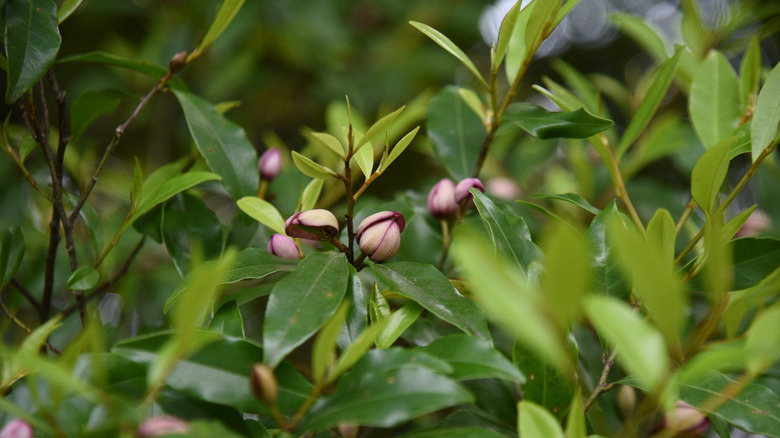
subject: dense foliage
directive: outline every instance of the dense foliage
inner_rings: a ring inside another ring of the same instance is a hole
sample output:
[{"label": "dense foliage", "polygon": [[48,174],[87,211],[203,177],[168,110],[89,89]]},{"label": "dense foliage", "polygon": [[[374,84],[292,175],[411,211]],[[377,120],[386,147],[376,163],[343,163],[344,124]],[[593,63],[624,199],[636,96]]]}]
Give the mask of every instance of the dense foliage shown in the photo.
[{"label": "dense foliage", "polygon": [[732,429],[780,437],[780,242],[776,225],[780,217],[776,148],[780,123],[780,67],[774,33],[780,10],[770,2],[746,0],[728,3],[716,15],[703,0],[683,0],[675,10],[677,42],[641,16],[621,12],[609,16],[621,42],[589,50],[598,66],[579,55],[543,58],[557,47],[551,42],[591,0],[513,2],[499,13],[491,46],[478,45],[475,19],[481,6],[471,2],[354,2],[269,1],[127,2],[4,0],[2,6],[6,116],[1,129],[0,303],[2,311],[0,438],[34,436],[380,436],[443,437],[730,436]]}]

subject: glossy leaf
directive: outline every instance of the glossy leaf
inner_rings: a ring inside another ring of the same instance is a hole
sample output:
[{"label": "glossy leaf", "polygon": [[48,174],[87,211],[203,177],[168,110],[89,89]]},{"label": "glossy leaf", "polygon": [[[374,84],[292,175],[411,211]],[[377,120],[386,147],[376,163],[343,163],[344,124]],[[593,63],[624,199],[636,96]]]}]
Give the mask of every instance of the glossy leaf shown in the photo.
[{"label": "glossy leaf", "polygon": [[386,325],[375,341],[378,349],[387,349],[401,336],[406,329],[414,323],[422,312],[423,308],[415,302],[411,301],[391,314],[386,320]]},{"label": "glossy leaf", "polygon": [[689,111],[692,123],[699,137],[706,148],[712,147],[734,132],[742,114],[740,100],[739,80],[736,73],[723,53],[718,51],[712,51],[698,68],[694,76],[691,86],[689,102]]},{"label": "glossy leaf", "polygon": [[348,273],[347,263],[343,253],[315,253],[300,262],[291,275],[277,282],[272,291],[267,305],[263,329],[264,360],[272,369],[288,354],[322,327],[337,309],[346,292]]},{"label": "glossy leaf", "polygon": [[450,86],[440,91],[430,102],[428,109],[428,116],[426,128],[427,134],[431,140],[437,158],[455,180],[460,180],[471,176],[477,161],[481,146],[486,134],[486,130],[481,120],[468,106],[459,95],[456,87]]},{"label": "glossy leaf", "polygon": [[256,196],[247,196],[238,200],[236,204],[243,212],[275,232],[279,234],[286,235],[285,228],[285,222],[281,215],[274,205],[267,201]]},{"label": "glossy leaf", "polygon": [[357,163],[363,174],[366,179],[368,179],[372,173],[374,162],[374,153],[373,148],[370,144],[365,147],[359,148],[355,154],[353,158]]},{"label": "glossy leaf", "polygon": [[346,151],[345,147],[339,139],[332,135],[327,133],[315,132],[311,132],[310,135],[319,142],[325,146],[330,150],[339,156],[343,158],[346,156]]},{"label": "glossy leaf", "polygon": [[191,134],[201,154],[211,169],[222,177],[222,183],[230,195],[235,199],[256,194],[259,182],[259,176],[257,168],[258,157],[254,146],[249,142],[243,129],[239,126],[223,117],[211,103],[202,98],[181,89],[173,88],[174,93],[182,108]]},{"label": "glossy leaf", "polygon": [[313,179],[310,183],[306,185],[302,194],[301,199],[301,211],[305,211],[313,209],[319,197],[323,187],[324,183],[324,179]]},{"label": "glossy leaf", "polygon": [[[540,359],[539,355],[528,349],[518,342],[513,347],[513,360],[516,368],[522,370],[526,379],[520,386],[523,393],[523,399],[536,403],[552,413],[559,420],[564,419],[569,404],[575,393],[576,387],[571,377],[563,374],[559,368]],[[570,339],[566,346],[567,352],[573,363],[577,363],[577,355],[576,344]]]},{"label": "glossy leaf", "polygon": [[536,437],[557,438],[564,438],[564,434],[560,425],[553,415],[544,408],[530,401],[522,400],[518,405],[518,430],[519,438],[532,438]]},{"label": "glossy leaf", "polygon": [[356,152],[369,142],[381,134],[386,132],[395,120],[406,107],[402,105],[402,107],[382,117],[370,127],[368,129],[358,141],[355,147]]},{"label": "glossy leaf", "polygon": [[224,0],[219,9],[214,20],[209,29],[194,52],[195,52],[192,56],[207,49],[227,27],[239,11],[245,0]]},{"label": "glossy leaf", "polygon": [[322,381],[329,369],[333,367],[335,363],[335,352],[338,336],[341,329],[345,322],[346,315],[349,308],[349,302],[343,301],[336,311],[318,333],[315,338],[311,353],[312,359],[312,376],[315,382]]},{"label": "glossy leaf", "polygon": [[332,170],[315,162],[309,158],[300,154],[296,151],[292,151],[292,158],[295,165],[302,173],[312,178],[327,179],[338,175]]},{"label": "glossy leaf", "polygon": [[25,241],[21,229],[17,228],[12,228],[3,232],[0,236],[0,289],[4,288],[12,279],[18,270],[23,258],[25,251]]},{"label": "glossy leaf", "polygon": [[551,112],[539,106],[522,103],[512,105],[508,111],[498,132],[499,133],[513,126],[518,126],[528,133],[540,139],[561,138],[587,138],[614,126],[614,122],[591,114],[582,107],[575,111],[561,112]]},{"label": "glossy leaf", "polygon": [[325,429],[346,422],[369,426],[384,427],[392,427],[424,414],[448,407],[471,402],[472,398],[470,393],[453,381],[426,368],[401,368],[388,371],[380,371],[370,370],[364,373],[353,372],[341,379],[339,386],[334,394],[321,400],[314,405],[299,428],[303,430],[315,431]]},{"label": "glossy leaf", "polygon": [[655,78],[646,92],[623,135],[617,147],[617,153],[618,157],[623,155],[645,129],[653,117],[675,76],[680,57],[684,49],[678,48],[675,54],[661,65]]},{"label": "glossy leaf", "polygon": [[430,344],[417,350],[424,352],[448,362],[452,367],[452,377],[458,380],[464,380],[488,378],[499,378],[514,382],[525,383],[526,378],[511,361],[494,348],[488,341],[461,334],[440,337]]},{"label": "glossy leaf", "polygon": [[53,0],[10,0],[3,3],[4,9],[5,41],[5,53],[7,57],[7,87],[5,101],[10,104],[19,99],[24,92],[34,86],[53,64],[60,46],[61,40],[57,19],[57,6]]},{"label": "glossy leaf", "polygon": [[156,206],[166,201],[175,195],[198,185],[204,182],[210,181],[219,180],[219,176],[210,172],[192,171],[181,175],[173,176],[159,184],[156,184],[156,179],[153,178],[154,174],[149,177],[144,183],[141,198],[135,206],[129,222],[133,221]]},{"label": "glossy leaf", "polygon": [[78,291],[88,291],[93,289],[97,286],[100,276],[97,270],[91,266],[81,266],[72,273],[68,279],[66,284],[69,290]]},{"label": "glossy leaf", "polygon": [[533,195],[530,198],[552,199],[564,201],[577,206],[595,215],[599,214],[601,210],[594,206],[579,194],[574,193],[552,194],[541,193]]},{"label": "glossy leaf", "polygon": [[527,268],[530,263],[534,261],[542,258],[542,252],[532,241],[516,231],[510,223],[509,219],[499,207],[488,197],[477,190],[473,190],[474,200],[480,215],[490,231],[490,241],[496,250],[507,256],[523,269]]},{"label": "glossy leaf", "polygon": [[778,131],[778,124],[780,124],[780,62],[772,70],[761,88],[753,115],[751,125],[752,158],[754,162],[760,154],[772,143],[776,136]]},{"label": "glossy leaf", "polygon": [[65,0],[62,4],[58,10],[57,15],[58,23],[60,24],[63,22],[82,4],[83,0]]},{"label": "glossy leaf", "polygon": [[[374,323],[361,332],[354,341],[346,348],[338,359],[336,363],[328,377],[328,382],[334,381],[361,359],[373,346],[376,339],[386,325],[387,319]],[[371,350],[374,351],[388,351],[386,350]]]},{"label": "glossy leaf", "polygon": [[420,127],[418,126],[408,133],[397,142],[393,148],[389,153],[386,160],[382,161],[379,166],[378,171],[381,173],[389,167],[391,163],[395,161],[405,149],[409,146],[411,142],[415,137]]},{"label": "glossy leaf", "polygon": [[363,288],[362,283],[358,274],[354,267],[350,265],[347,293],[347,298],[351,303],[347,318],[346,324],[339,339],[339,346],[344,350],[355,341],[366,328],[368,323],[369,291]]},{"label": "glossy leaf", "polygon": [[740,94],[743,111],[755,104],[759,88],[761,76],[761,54],[760,41],[757,35],[754,34],[746,51],[742,60],[740,72]]},{"label": "glossy leaf", "polygon": [[471,59],[458,47],[448,38],[440,32],[425,24],[412,21],[409,23],[416,28],[454,56],[466,66],[484,86],[487,90],[489,87],[487,83],[478,70]]},{"label": "glossy leaf", "polygon": [[409,262],[392,262],[394,263],[376,264],[370,265],[371,270],[378,280],[393,291],[417,302],[424,308],[443,320],[452,324],[471,335],[489,339],[490,337],[482,310],[472,301],[464,297],[455,289],[450,281],[437,269],[431,265]]},{"label": "glossy leaf", "polygon": [[222,305],[213,317],[209,325],[209,329],[227,336],[242,338],[245,336],[243,317],[235,300],[232,300]]},{"label": "glossy leaf", "polygon": [[623,277],[619,268],[610,230],[608,226],[614,219],[618,218],[620,214],[614,201],[613,201],[593,219],[588,229],[588,234],[590,238],[593,258],[591,264],[593,272],[593,288],[594,292],[614,297],[627,302],[631,292]]},{"label": "glossy leaf", "polygon": [[669,362],[663,337],[660,332],[646,322],[627,305],[610,297],[593,295],[585,299],[585,309],[591,322],[596,328],[600,336],[606,339],[612,347],[618,350],[618,362],[629,374],[637,379],[647,388],[654,389],[667,372]]},{"label": "glossy leaf", "polygon": [[192,248],[198,248],[205,259],[213,259],[219,256],[222,249],[222,227],[217,217],[200,198],[185,194],[179,194],[165,203],[163,212],[162,229],[162,237],[166,248],[179,272],[183,276],[189,271]]},{"label": "glossy leaf", "polygon": [[776,270],[780,263],[780,240],[772,238],[760,238],[748,237],[731,241],[729,246],[733,254],[734,274],[734,289],[737,290],[747,289],[758,284]]}]

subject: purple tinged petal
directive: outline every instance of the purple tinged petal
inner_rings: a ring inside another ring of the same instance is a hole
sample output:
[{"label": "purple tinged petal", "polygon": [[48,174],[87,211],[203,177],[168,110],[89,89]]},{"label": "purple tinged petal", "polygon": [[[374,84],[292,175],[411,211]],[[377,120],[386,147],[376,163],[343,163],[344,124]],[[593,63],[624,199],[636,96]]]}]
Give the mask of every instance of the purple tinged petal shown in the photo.
[{"label": "purple tinged petal", "polygon": [[314,209],[300,212],[295,214],[288,219],[285,224],[285,231],[288,236],[312,240],[326,241],[338,233],[338,221],[332,213],[326,210],[320,209]]},{"label": "purple tinged petal", "polygon": [[485,188],[481,181],[477,178],[466,178],[458,183],[455,188],[455,201],[465,209],[472,208],[474,207],[473,196],[470,192],[470,188],[475,188],[484,194]]},{"label": "purple tinged petal", "polygon": [[172,416],[159,416],[146,419],[141,425],[138,430],[138,435],[141,437],[154,437],[172,434],[184,434],[188,433],[190,428],[187,422],[180,418]]},{"label": "purple tinged petal", "polygon": [[0,431],[0,438],[33,438],[33,430],[30,424],[23,420],[19,419],[14,419],[7,423]]},{"label": "purple tinged petal", "polygon": [[362,253],[366,254],[372,260],[376,262],[381,262],[387,260],[396,254],[400,246],[400,234],[405,227],[405,221],[403,217],[400,213],[392,211],[383,211],[372,215],[363,220],[359,226],[356,235],[358,243]]},{"label": "purple tinged petal", "polygon": [[448,178],[444,178],[434,185],[429,193],[428,200],[428,208],[432,216],[439,219],[451,217],[457,213],[458,209],[458,205],[455,199],[455,185],[453,181]]},{"label": "purple tinged petal", "polygon": [[282,158],[281,150],[275,148],[271,148],[263,153],[258,162],[258,170],[262,178],[268,180],[273,180],[278,176],[281,170]]},{"label": "purple tinged petal", "polygon": [[280,234],[274,234],[269,241],[268,246],[268,251],[269,253],[282,258],[293,259],[298,259],[300,256],[298,250],[298,248],[295,243],[290,237]]}]

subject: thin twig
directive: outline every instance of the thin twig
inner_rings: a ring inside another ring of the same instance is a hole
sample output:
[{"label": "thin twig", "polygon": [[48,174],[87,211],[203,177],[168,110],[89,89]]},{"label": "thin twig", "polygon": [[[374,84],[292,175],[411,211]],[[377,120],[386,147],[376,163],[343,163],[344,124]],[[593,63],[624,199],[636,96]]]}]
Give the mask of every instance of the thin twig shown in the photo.
[{"label": "thin twig", "polygon": [[691,197],[685,207],[681,215],[676,224],[676,235],[678,235],[689,218],[695,209],[697,204],[693,197]]},{"label": "thin twig", "polygon": [[[33,331],[25,324],[14,315],[8,308],[4,302],[1,291],[0,292],[0,306],[6,314],[8,318],[18,326],[24,330],[29,334]],[[47,341],[44,342],[47,348],[59,355],[63,352],[57,348],[53,346]]]},{"label": "thin twig", "polygon": [[15,277],[13,277],[10,282],[22,295],[34,309],[38,312],[40,312],[41,305],[38,301],[26,287]]},{"label": "thin twig", "polygon": [[602,393],[607,392],[614,387],[614,383],[607,383],[607,379],[615,360],[617,353],[617,349],[613,349],[611,353],[603,361],[603,366],[601,374],[596,386],[588,398],[583,404],[583,413],[587,413],[590,408],[596,400]]}]

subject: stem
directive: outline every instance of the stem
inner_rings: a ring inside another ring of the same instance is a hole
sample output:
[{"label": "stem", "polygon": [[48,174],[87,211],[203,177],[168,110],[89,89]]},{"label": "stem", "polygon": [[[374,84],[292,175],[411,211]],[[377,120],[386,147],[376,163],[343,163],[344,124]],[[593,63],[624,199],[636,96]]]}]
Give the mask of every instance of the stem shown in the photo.
[{"label": "stem", "polygon": [[617,196],[624,204],[632,220],[643,236],[645,235],[645,228],[629,196],[622,177],[618,160],[612,153],[611,148],[607,148],[611,157],[611,163],[613,167],[615,179],[614,182]]},{"label": "stem", "polygon": [[314,386],[314,387],[298,410],[290,421],[289,423],[284,424],[283,428],[287,430],[294,430],[295,428],[314,403],[321,392],[323,388],[319,384]]},{"label": "stem", "polygon": [[345,187],[347,204],[347,211],[345,216],[345,220],[348,234],[348,245],[345,253],[350,263],[354,265],[354,225],[353,221],[354,217],[354,210],[356,199],[353,189],[352,182],[352,174],[350,162],[354,152],[354,140],[352,124],[350,122],[348,129],[348,151],[344,159],[345,168],[343,182]]},{"label": "stem", "polygon": [[614,348],[608,357],[603,358],[603,368],[599,379],[595,388],[588,398],[583,404],[583,413],[587,413],[590,408],[596,400],[602,393],[607,392],[613,388],[615,384],[606,382],[611,369],[613,365],[618,351]]},{"label": "stem", "polygon": [[15,277],[13,277],[10,282],[24,297],[28,302],[36,311],[40,312],[41,306],[37,300],[25,286]]},{"label": "stem", "polygon": [[265,179],[261,177],[259,186],[258,191],[257,197],[264,200],[267,192],[268,184],[268,180]]},{"label": "stem", "polygon": [[375,171],[369,178],[364,181],[364,182],[358,190],[354,195],[353,197],[356,202],[357,200],[376,178],[382,174],[378,171]]},{"label": "stem", "polygon": [[717,327],[726,308],[730,298],[730,292],[722,295],[718,298],[704,323],[696,327],[687,344],[684,352],[685,358],[690,359],[709,338],[712,333]]},{"label": "stem", "polygon": [[440,220],[442,231],[442,253],[437,267],[440,271],[443,269],[447,256],[451,240],[448,221],[445,218]]},{"label": "stem", "polygon": [[691,215],[695,209],[697,204],[696,203],[692,196],[686,205],[684,210],[676,224],[676,235],[679,235],[680,231]]},{"label": "stem", "polygon": [[[24,330],[28,333],[32,333],[32,330],[14,315],[8,308],[2,298],[2,294],[0,290],[0,306],[6,314],[8,318],[18,326]],[[44,342],[47,348],[59,355],[63,353],[60,350],[53,346],[47,341]]]}]

